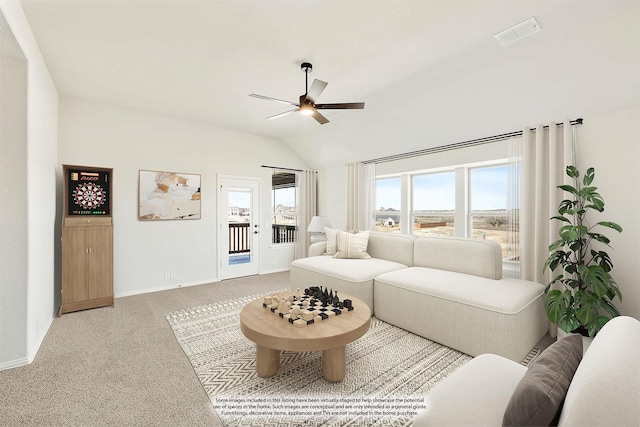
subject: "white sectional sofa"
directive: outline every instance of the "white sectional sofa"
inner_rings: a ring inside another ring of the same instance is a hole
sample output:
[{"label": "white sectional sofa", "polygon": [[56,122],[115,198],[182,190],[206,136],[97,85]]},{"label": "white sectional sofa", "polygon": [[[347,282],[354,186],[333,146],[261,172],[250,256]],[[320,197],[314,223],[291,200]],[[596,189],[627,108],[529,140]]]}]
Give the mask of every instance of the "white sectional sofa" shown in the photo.
[{"label": "white sectional sofa", "polygon": [[323,242],[310,246],[310,257],[296,260],[291,264],[290,284],[293,289],[317,285],[324,286],[355,296],[367,303],[375,316],[384,321],[473,356],[485,353],[493,353],[520,362],[546,332],[547,322],[544,307],[544,286],[534,282],[512,279],[502,279],[501,249],[497,243],[488,240],[420,237],[402,234],[370,232],[367,250],[371,259],[339,259],[323,254],[326,246]]},{"label": "white sectional sofa", "polygon": [[[497,426],[514,424],[514,416],[520,419],[518,425],[542,425],[544,416],[548,419],[554,415],[560,427],[615,426],[640,426],[640,321],[630,317],[617,317],[608,322],[596,336],[581,360],[568,352],[563,353],[557,349],[561,341],[555,343],[541,354],[531,365],[529,369],[513,361],[491,354],[485,354],[475,358],[454,372],[428,394],[425,403],[426,409],[413,419],[413,427]],[[529,382],[524,378],[529,373]]]},{"label": "white sectional sofa", "polygon": [[380,274],[403,269],[413,265],[415,236],[399,234],[369,233],[367,252],[372,257],[368,259],[340,259],[329,256],[322,256],[326,251],[326,242],[320,242],[312,244],[309,249],[309,257],[293,261],[290,270],[290,283],[292,289],[318,285],[324,286],[357,297],[366,303],[374,315],[374,278]]}]

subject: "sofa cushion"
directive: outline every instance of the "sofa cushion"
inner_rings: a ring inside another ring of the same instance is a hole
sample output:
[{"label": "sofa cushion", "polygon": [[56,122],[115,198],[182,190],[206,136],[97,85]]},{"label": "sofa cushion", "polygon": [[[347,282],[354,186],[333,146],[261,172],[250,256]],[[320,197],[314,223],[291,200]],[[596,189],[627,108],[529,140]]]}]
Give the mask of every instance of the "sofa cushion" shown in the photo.
[{"label": "sofa cushion", "polygon": [[544,286],[534,282],[512,279],[494,280],[476,276],[435,269],[418,267],[413,267],[375,277],[376,281],[418,293],[428,295],[487,310],[510,314],[514,314],[521,311],[539,296],[543,294]]},{"label": "sofa cushion", "polygon": [[606,323],[596,336],[584,356],[574,376],[566,396],[558,425],[562,427],[603,426],[639,426],[640,415],[640,321],[631,317],[619,316]]},{"label": "sofa cushion", "polygon": [[555,423],[565,396],[575,372],[582,358],[582,335],[575,334],[559,340],[543,351],[531,365],[519,383],[510,399],[503,417],[503,426],[548,426]]},{"label": "sofa cushion", "polygon": [[367,259],[341,259],[328,256],[320,256],[316,257],[303,258],[293,261],[291,265],[296,267],[323,274],[327,276],[355,283],[369,281],[380,274],[401,269],[407,268],[406,265],[382,259],[371,258]]},{"label": "sofa cushion", "polygon": [[350,259],[367,259],[372,257],[367,253],[367,249],[369,237],[369,232],[367,231],[356,234],[348,233],[344,231],[337,231],[337,251],[334,256],[337,258]]},{"label": "sofa cushion", "polygon": [[413,427],[436,426],[455,426],[494,427],[500,425],[505,408],[516,386],[526,372],[527,368],[508,359],[492,354],[483,354],[471,360],[449,375],[428,394],[425,400],[426,409],[413,419]]},{"label": "sofa cushion", "polygon": [[338,230],[330,228],[325,228],[326,242],[326,254],[332,256],[336,254],[337,250],[337,236]]},{"label": "sofa cushion", "polygon": [[414,243],[418,237],[412,235],[395,233],[375,232],[371,231],[369,235],[369,239],[367,251],[372,258],[384,259],[409,266],[413,266],[414,254]]},{"label": "sofa cushion", "polygon": [[415,241],[414,266],[430,268],[468,274],[493,279],[502,279],[502,254],[500,245],[496,242],[489,240],[462,238],[421,237]]}]

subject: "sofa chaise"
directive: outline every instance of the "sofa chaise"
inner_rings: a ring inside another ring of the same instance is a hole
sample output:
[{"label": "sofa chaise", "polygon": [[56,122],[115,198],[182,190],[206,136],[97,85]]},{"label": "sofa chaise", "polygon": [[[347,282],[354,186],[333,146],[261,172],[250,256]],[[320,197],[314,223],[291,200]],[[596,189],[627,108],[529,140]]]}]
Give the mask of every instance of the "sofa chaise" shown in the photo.
[{"label": "sofa chaise", "polygon": [[502,278],[502,259],[500,246],[494,241],[473,239],[425,237],[393,233],[368,232],[368,243],[366,251],[370,258],[347,259],[326,255],[326,242],[313,243],[309,251],[311,256],[291,262],[290,283],[292,289],[320,285],[355,296],[368,304],[373,314],[379,319],[472,356],[490,352],[520,362],[546,332],[547,322],[544,307],[544,288],[541,284],[523,280]]}]

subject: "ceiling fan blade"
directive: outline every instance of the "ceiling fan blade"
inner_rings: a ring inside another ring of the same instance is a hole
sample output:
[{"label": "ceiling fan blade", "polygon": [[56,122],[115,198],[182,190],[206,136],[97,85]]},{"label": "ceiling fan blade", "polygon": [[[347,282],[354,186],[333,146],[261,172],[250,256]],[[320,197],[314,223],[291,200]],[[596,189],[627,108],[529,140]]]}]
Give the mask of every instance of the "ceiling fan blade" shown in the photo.
[{"label": "ceiling fan blade", "polygon": [[289,105],[298,107],[299,105],[293,102],[288,101],[270,97],[265,96],[256,94],[250,94],[249,96],[261,99],[279,102],[282,103]]},{"label": "ceiling fan blade", "polygon": [[295,112],[299,111],[299,108],[297,108],[281,113],[277,114],[277,115],[266,117],[267,120],[271,120],[280,118]]},{"label": "ceiling fan blade", "polygon": [[326,88],[327,84],[326,82],[316,79],[315,78],[313,82],[307,93],[307,98],[309,98],[314,102],[317,100],[324,90]]},{"label": "ceiling fan blade", "polygon": [[321,114],[316,110],[314,110],[314,113],[310,116],[312,117],[319,123],[322,125],[328,123],[329,121],[326,117]]},{"label": "ceiling fan blade", "polygon": [[342,103],[320,104],[316,104],[314,105],[316,109],[364,109],[365,102],[358,102],[356,103]]}]

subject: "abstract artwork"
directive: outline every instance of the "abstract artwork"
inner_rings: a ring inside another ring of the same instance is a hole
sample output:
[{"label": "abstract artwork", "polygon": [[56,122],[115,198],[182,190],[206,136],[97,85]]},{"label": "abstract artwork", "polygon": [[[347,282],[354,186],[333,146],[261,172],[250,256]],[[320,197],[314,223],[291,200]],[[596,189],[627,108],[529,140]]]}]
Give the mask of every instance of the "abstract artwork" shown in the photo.
[{"label": "abstract artwork", "polygon": [[139,170],[139,220],[165,220],[188,219],[201,219],[201,179],[199,174],[190,174],[170,172]]}]

